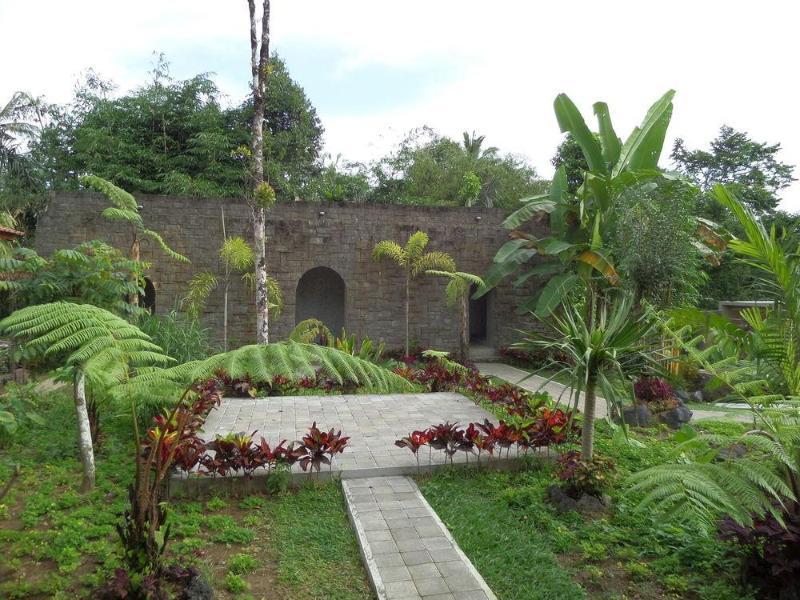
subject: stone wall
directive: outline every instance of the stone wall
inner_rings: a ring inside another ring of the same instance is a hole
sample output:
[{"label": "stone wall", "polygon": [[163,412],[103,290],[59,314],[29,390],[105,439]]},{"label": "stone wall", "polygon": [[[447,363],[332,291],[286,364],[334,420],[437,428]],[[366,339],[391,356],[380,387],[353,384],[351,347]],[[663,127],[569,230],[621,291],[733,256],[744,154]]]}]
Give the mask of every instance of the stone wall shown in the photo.
[{"label": "stone wall", "polygon": [[[450,252],[461,270],[484,275],[496,251],[507,239],[507,232],[500,226],[504,215],[501,210],[380,205],[329,205],[298,202],[276,205],[268,216],[268,269],[279,283],[285,297],[285,311],[270,323],[270,333],[276,339],[285,338],[295,324],[296,292],[301,275],[320,265],[335,270],[345,282],[344,321],[346,331],[385,341],[388,347],[401,347],[403,339],[403,277],[390,261],[375,263],[370,255],[376,242],[390,238],[402,244],[416,230],[425,230],[431,238],[429,249]],[[142,258],[153,265],[148,275],[156,289],[156,312],[168,312],[185,295],[188,281],[197,272],[208,270],[223,278],[218,252],[223,239],[222,212],[228,236],[240,235],[251,241],[250,211],[243,201],[236,199],[203,199],[138,195],[142,215],[147,226],[161,233],[169,245],[190,258],[191,264],[176,263],[148,241],[142,243]],[[53,195],[37,227],[37,249],[42,255],[92,239],[103,239],[126,252],[132,240],[124,224],[110,222],[99,215],[108,202],[100,195],[85,193],[61,193]],[[449,350],[458,347],[458,318],[456,312],[445,305],[443,279],[422,276],[412,284],[411,337],[426,346]],[[514,311],[521,298],[533,290],[517,290],[506,282],[490,293],[488,303],[487,344],[497,347],[515,340],[514,330],[526,324]],[[241,280],[233,276],[229,305],[230,339],[233,345],[254,341],[253,298]],[[222,294],[220,288],[210,299],[203,318],[216,340],[222,339]]]}]

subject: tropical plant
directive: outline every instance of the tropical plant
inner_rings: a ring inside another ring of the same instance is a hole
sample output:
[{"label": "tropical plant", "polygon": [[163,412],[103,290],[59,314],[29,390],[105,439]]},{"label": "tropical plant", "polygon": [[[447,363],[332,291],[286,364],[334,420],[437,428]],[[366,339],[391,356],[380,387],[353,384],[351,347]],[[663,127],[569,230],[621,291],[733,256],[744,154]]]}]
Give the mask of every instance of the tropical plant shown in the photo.
[{"label": "tropical plant", "polygon": [[546,327],[546,332],[541,333],[535,329],[525,334],[523,340],[514,346],[523,350],[540,351],[551,357],[548,366],[557,370],[551,378],[563,377],[569,380],[570,400],[576,410],[582,392],[584,397],[582,444],[581,455],[584,461],[593,458],[594,424],[598,391],[611,405],[612,409],[618,411],[624,397],[631,394],[631,373],[654,361],[654,350],[646,344],[645,338],[655,327],[647,314],[636,315],[632,310],[634,301],[629,293],[619,293],[615,295],[608,294],[591,321],[581,307],[571,304],[564,304],[560,312],[538,321]]},{"label": "tropical plant", "polygon": [[139,284],[140,276],[147,265],[124,257],[118,250],[99,240],[82,243],[74,249],[58,249],[47,260],[39,255],[31,248],[17,247],[10,258],[0,260],[0,290],[9,292],[12,305],[42,304],[59,301],[92,304],[130,319],[140,315],[143,311],[129,302],[130,297],[137,297],[141,290]]},{"label": "tropical plant", "polygon": [[[727,343],[732,331],[721,317],[711,321],[724,343],[718,344],[703,330],[686,325],[678,328],[674,319],[662,322],[663,329],[684,353],[684,360],[701,367],[713,375],[718,384],[727,386],[729,396],[749,406],[754,426],[741,434],[699,434],[688,428],[676,434],[678,461],[665,463],[634,474],[629,480],[632,491],[645,493],[640,508],[692,520],[708,528],[716,527],[720,518],[726,517],[724,530],[729,537],[744,545],[759,564],[781,569],[792,562],[792,542],[800,514],[800,401],[800,258],[794,249],[787,249],[774,228],[768,231],[745,205],[723,187],[715,185],[714,196],[739,222],[745,237],[730,241],[730,247],[744,262],[761,272],[763,289],[774,302],[773,308],[745,310],[743,316],[758,339],[757,344],[740,345]],[[781,593],[789,591],[799,575],[796,569],[780,573]],[[772,536],[770,546],[760,544],[765,532],[776,528],[786,533]]]},{"label": "tropical plant", "polygon": [[[542,290],[521,308],[535,311],[540,318],[549,315],[583,282],[582,290],[586,297],[585,308],[589,316],[596,307],[600,289],[618,286],[621,280],[608,246],[609,223],[613,219],[618,198],[632,189],[659,184],[670,177],[657,167],[672,112],[674,91],[670,90],[651,106],[640,126],[635,128],[623,144],[614,131],[607,104],[600,102],[593,104],[600,133],[594,134],[588,127],[574,103],[564,93],[557,96],[554,107],[561,132],[570,134],[582,150],[588,169],[583,175],[583,182],[574,193],[570,191],[567,174],[563,165],[557,169],[548,193],[521,199],[522,206],[504,220],[504,226],[511,231],[511,240],[500,247],[485,278],[484,294],[500,281],[515,272],[522,271],[514,283],[520,286],[532,277],[552,276]],[[544,214],[549,214],[550,234],[540,238],[524,230],[524,225]],[[719,246],[722,241],[705,222],[697,226],[704,241]],[[706,245],[699,245],[700,250],[710,256],[712,252]],[[557,259],[540,263],[536,257],[550,257]]]},{"label": "tropical plant", "polygon": [[[102,215],[109,220],[123,222],[128,224],[131,240],[129,255],[130,260],[137,262],[141,260],[140,244],[142,238],[148,238],[154,241],[163,252],[172,259],[182,262],[188,263],[190,259],[175,251],[167,244],[159,233],[145,227],[144,222],[139,212],[139,204],[131,194],[108,181],[94,175],[86,175],[79,178],[82,184],[103,194],[112,205],[102,210]],[[138,306],[138,294],[130,294],[130,304]]]},{"label": "tropical plant", "polygon": [[583,460],[580,453],[576,451],[570,451],[561,455],[558,460],[558,468],[555,475],[563,481],[567,494],[577,499],[584,494],[600,497],[611,486],[611,477],[615,470],[615,464],[609,459],[598,455],[589,460]]},{"label": "tropical plant", "polygon": [[179,363],[183,363],[203,358],[213,353],[214,349],[210,343],[208,330],[202,327],[198,320],[180,311],[174,309],[162,315],[144,314],[138,322],[141,330],[151,338],[154,343],[163,349],[164,353],[173,358]]},{"label": "tropical plant", "polygon": [[377,243],[373,250],[373,259],[377,261],[387,258],[395,262],[402,270],[405,280],[405,354],[408,355],[410,347],[409,314],[410,308],[410,294],[412,281],[421,274],[429,270],[435,270],[453,272],[456,268],[454,260],[446,253],[437,251],[424,252],[430,240],[426,232],[418,231],[409,237],[404,248],[392,240],[384,240]]},{"label": "tropical plant", "polygon": [[11,382],[5,384],[5,391],[0,397],[0,447],[4,446],[20,429],[32,425],[45,425],[44,421],[38,413],[35,400],[37,384],[31,383],[22,385]]},{"label": "tropical plant", "polygon": [[95,465],[86,398],[86,383],[97,393],[106,392],[129,377],[131,372],[168,364],[173,361],[138,328],[116,315],[95,306],[59,302],[26,307],[15,312],[0,322],[0,332],[10,335],[22,342],[29,355],[61,358],[72,380],[79,432],[79,442],[83,471],[82,492],[91,489],[95,482]]},{"label": "tropical plant", "polygon": [[469,299],[472,286],[480,287],[484,285],[483,280],[478,276],[471,273],[452,271],[427,270],[426,274],[443,277],[449,279],[445,292],[448,306],[458,309],[460,321],[459,338],[459,360],[466,361],[469,357]]},{"label": "tropical plant", "polygon": [[324,345],[330,345],[334,341],[335,337],[327,326],[321,320],[310,318],[299,322],[293,329],[289,336],[290,340],[303,343],[320,343]]},{"label": "tropical plant", "polygon": [[[218,255],[223,265],[223,350],[228,350],[228,314],[229,296],[232,272],[238,273],[249,288],[253,289],[255,282],[255,276],[253,269],[255,262],[255,254],[252,248],[242,237],[236,236],[225,239]],[[188,290],[183,302],[187,314],[194,319],[198,318],[211,294],[220,285],[217,278],[212,272],[199,272],[194,275],[190,281]],[[270,309],[276,317],[283,311],[283,297],[279,285],[275,279],[267,276],[267,286]]]}]

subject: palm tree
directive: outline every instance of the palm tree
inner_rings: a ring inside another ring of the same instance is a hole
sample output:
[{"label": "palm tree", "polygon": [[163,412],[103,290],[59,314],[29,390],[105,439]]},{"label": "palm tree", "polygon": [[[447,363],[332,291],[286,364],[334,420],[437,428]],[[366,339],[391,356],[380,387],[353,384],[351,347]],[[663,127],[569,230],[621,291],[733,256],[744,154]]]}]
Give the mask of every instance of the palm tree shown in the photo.
[{"label": "palm tree", "polygon": [[413,279],[428,270],[455,271],[456,267],[453,258],[446,253],[435,251],[426,253],[425,250],[429,242],[429,236],[424,232],[418,231],[410,236],[404,248],[392,240],[384,240],[377,243],[373,250],[373,259],[379,261],[385,258],[391,259],[401,268],[405,278],[405,354],[408,355],[410,342],[409,321],[410,299],[410,288]]},{"label": "palm tree", "polygon": [[152,343],[149,337],[127,321],[101,308],[64,302],[30,306],[19,310],[0,322],[0,332],[22,340],[30,357],[49,357],[65,355],[64,363],[72,374],[74,398],[79,428],[79,445],[83,470],[82,492],[90,490],[95,485],[95,463],[86,396],[86,382],[97,392],[105,393],[126,379],[134,369],[164,366],[175,361],[163,353],[160,347]]},{"label": "palm tree", "polygon": [[451,307],[458,307],[460,319],[459,352],[459,358],[465,362],[469,357],[469,302],[470,292],[473,285],[480,287],[484,285],[483,280],[478,276],[470,273],[433,270],[427,270],[426,274],[448,278],[449,281],[445,289],[447,304]]},{"label": "palm tree", "polygon": [[654,362],[654,351],[643,342],[654,327],[646,315],[635,316],[632,312],[633,299],[629,293],[619,297],[610,297],[601,305],[593,319],[589,319],[581,308],[571,303],[565,303],[560,313],[552,313],[549,318],[539,320],[551,331],[547,333],[530,332],[516,347],[527,350],[542,352],[549,356],[560,357],[553,360],[553,366],[559,369],[554,377],[563,376],[569,379],[569,387],[572,391],[572,400],[576,409],[582,391],[584,395],[584,401],[581,457],[590,461],[593,455],[594,425],[597,393],[598,389],[612,405],[618,407],[622,403],[617,390],[632,384],[626,371],[632,366],[640,368],[643,363]]},{"label": "palm tree", "polygon": [[6,104],[0,110],[0,165],[7,164],[8,160],[16,154],[19,138],[34,135],[37,130],[35,126],[23,119],[29,111],[34,101],[29,95],[22,92],[16,92]]},{"label": "palm tree", "polygon": [[[255,275],[253,269],[255,262],[255,254],[251,246],[241,237],[236,236],[225,239],[219,252],[219,256],[223,265],[223,350],[228,351],[228,316],[229,296],[232,273],[238,273],[250,289],[254,289]],[[204,271],[195,274],[190,281],[187,294],[182,302],[188,315],[193,319],[198,318],[210,295],[219,284],[217,277],[211,272]],[[267,280],[269,307],[275,317],[279,316],[283,308],[283,296],[277,281],[268,275]],[[223,220],[223,236],[225,235],[224,224]]]},{"label": "palm tree", "polygon": [[490,147],[483,150],[482,146],[485,139],[485,135],[477,136],[474,131],[470,135],[466,130],[463,134],[463,148],[467,157],[471,159],[473,163],[478,161],[483,158],[494,157],[498,151],[498,147]]}]

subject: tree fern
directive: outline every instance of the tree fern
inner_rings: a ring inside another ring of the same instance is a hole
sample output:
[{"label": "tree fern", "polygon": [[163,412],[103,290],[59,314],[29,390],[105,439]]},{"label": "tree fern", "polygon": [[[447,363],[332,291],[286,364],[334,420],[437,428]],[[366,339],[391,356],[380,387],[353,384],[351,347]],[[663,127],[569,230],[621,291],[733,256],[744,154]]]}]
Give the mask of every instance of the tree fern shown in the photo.
[{"label": "tree fern", "polygon": [[[153,240],[160,247],[163,252],[172,258],[181,262],[189,262],[188,258],[173,250],[158,233],[145,227],[143,220],[139,212],[138,203],[130,193],[116,186],[105,179],[92,175],[86,175],[79,178],[82,184],[101,193],[113,204],[101,213],[106,219],[128,223],[134,231],[134,246],[139,236],[147,237]],[[138,260],[139,256],[132,256],[133,260]]]},{"label": "tree fern", "polygon": [[218,371],[223,371],[233,378],[249,377],[257,381],[270,381],[277,375],[296,381],[304,377],[313,377],[320,367],[328,376],[339,383],[352,382],[376,393],[413,391],[413,387],[408,381],[389,370],[331,347],[291,341],[277,343],[246,346],[227,352],[214,355],[204,360],[196,361],[165,369],[150,369],[143,371],[118,388],[117,393],[121,395],[132,394],[138,397],[157,395],[165,399],[177,400],[183,389],[194,382],[212,378]]},{"label": "tree fern", "polygon": [[290,340],[303,343],[313,343],[322,339],[328,346],[333,341],[335,337],[327,326],[321,320],[310,318],[299,322],[293,329],[289,336]]},{"label": "tree fern", "polygon": [[18,310],[0,322],[0,333],[10,335],[19,340],[29,356],[60,357],[72,374],[74,385],[74,395],[79,431],[79,444],[83,466],[83,490],[92,489],[95,481],[94,457],[84,384],[88,380],[96,392],[107,392],[127,379],[130,373],[140,368],[146,371],[174,362],[137,327],[108,311],[91,305],[59,302],[31,306]]}]

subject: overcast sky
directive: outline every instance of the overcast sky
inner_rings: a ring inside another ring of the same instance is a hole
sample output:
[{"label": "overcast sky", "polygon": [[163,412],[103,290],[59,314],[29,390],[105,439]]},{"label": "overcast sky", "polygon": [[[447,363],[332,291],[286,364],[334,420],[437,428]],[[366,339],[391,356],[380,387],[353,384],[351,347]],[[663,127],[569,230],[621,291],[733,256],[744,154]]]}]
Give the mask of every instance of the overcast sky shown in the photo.
[{"label": "overcast sky", "polygon": [[[407,130],[424,124],[452,137],[467,129],[486,135],[487,143],[526,157],[544,177],[552,174],[549,162],[561,137],[551,107],[556,93],[567,92],[588,117],[594,100],[609,102],[618,133],[625,138],[654,100],[670,87],[677,90],[670,137],[683,137],[691,147],[706,146],[723,123],[748,132],[756,140],[782,144],[781,160],[800,165],[800,35],[800,4],[794,0],[727,1],[703,0],[659,2],[611,0],[607,2],[564,0],[558,2],[442,0],[377,1],[373,0],[272,0],[273,49],[283,56],[293,77],[304,87],[325,125],[325,151],[353,160],[368,160],[386,153]],[[124,90],[142,83],[153,62],[153,51],[165,52],[178,79],[209,71],[232,103],[245,98],[249,73],[248,17],[246,0],[138,0],[132,3],[107,0],[0,0],[0,102],[18,88],[59,102],[69,100],[76,77],[90,66]],[[782,208],[800,212],[800,184],[784,191]]]}]

